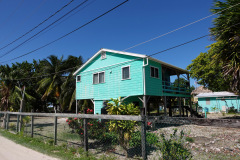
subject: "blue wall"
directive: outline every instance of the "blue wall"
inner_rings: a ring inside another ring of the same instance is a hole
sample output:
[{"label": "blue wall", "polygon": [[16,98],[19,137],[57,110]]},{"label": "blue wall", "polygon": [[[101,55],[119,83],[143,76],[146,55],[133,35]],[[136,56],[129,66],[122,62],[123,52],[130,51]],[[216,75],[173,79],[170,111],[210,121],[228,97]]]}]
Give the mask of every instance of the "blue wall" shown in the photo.
[{"label": "blue wall", "polygon": [[[215,98],[217,97],[211,97],[210,100],[210,104],[207,104],[206,101],[207,98],[198,98],[198,105],[204,108],[207,107],[209,110],[209,112],[213,112],[212,108],[215,107],[217,107],[219,110],[220,111],[222,110],[222,106],[232,107],[233,106],[236,110],[237,108],[239,112],[240,110],[239,111],[240,105],[240,98],[239,96],[236,100],[235,97],[225,97],[225,99],[224,100],[218,99],[222,97]],[[227,99],[230,98],[232,99]]]}]

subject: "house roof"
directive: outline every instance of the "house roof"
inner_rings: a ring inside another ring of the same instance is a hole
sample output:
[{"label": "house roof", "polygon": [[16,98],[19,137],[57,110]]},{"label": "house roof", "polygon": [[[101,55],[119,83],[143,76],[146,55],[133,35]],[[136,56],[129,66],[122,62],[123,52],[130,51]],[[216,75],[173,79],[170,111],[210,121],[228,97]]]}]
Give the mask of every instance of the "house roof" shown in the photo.
[{"label": "house roof", "polygon": [[207,88],[204,87],[204,86],[200,86],[198,87],[191,92],[191,95],[196,95],[202,93],[212,93],[212,91]]},{"label": "house roof", "polygon": [[201,93],[196,96],[196,97],[200,98],[211,97],[235,97],[239,96],[235,94],[230,92],[224,91],[223,92],[219,92],[205,93]]},{"label": "house roof", "polygon": [[164,66],[170,68],[175,69],[181,72],[182,73],[189,73],[189,71],[183,69],[167,63],[151,57],[146,55],[133,53],[120,51],[108,49],[103,48],[101,49],[95,54],[85,63],[78,69],[72,74],[75,75],[83,68],[88,64],[96,57],[100,54],[102,53],[100,52],[109,52],[113,53],[126,55],[142,58],[149,58],[149,59],[162,64]]}]

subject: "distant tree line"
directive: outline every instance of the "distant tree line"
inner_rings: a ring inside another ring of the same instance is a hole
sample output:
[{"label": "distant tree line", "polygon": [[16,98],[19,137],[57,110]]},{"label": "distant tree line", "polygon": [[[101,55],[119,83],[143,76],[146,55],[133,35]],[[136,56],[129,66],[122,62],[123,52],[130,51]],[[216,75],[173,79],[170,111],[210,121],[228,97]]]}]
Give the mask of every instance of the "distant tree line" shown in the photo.
[{"label": "distant tree line", "polygon": [[77,57],[73,56],[68,56],[67,59],[63,59],[63,57],[58,57],[54,55],[51,55],[45,59],[41,60],[35,60],[31,63],[25,61],[21,63],[16,62],[11,65],[0,65],[0,110],[5,111],[9,110],[12,111],[18,111],[20,107],[21,100],[24,99],[25,111],[38,111],[49,112],[49,106],[57,107],[62,112],[73,109],[76,105],[75,100],[76,89],[75,84],[75,78],[72,74],[83,64],[83,60],[81,56]]}]

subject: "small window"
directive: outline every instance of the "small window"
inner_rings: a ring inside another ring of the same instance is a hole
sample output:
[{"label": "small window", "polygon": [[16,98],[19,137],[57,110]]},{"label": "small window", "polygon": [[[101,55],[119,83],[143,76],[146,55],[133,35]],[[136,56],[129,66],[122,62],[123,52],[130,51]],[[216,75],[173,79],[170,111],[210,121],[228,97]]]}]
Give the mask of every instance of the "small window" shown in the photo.
[{"label": "small window", "polygon": [[101,55],[101,59],[105,59],[106,57],[106,52],[102,52]]},{"label": "small window", "polygon": [[126,66],[128,67],[122,67],[122,77],[123,81],[125,79],[130,79],[130,66]]},{"label": "small window", "polygon": [[159,69],[155,67],[150,67],[150,73],[151,77],[159,78]]},{"label": "small window", "polygon": [[105,81],[105,72],[100,72],[98,73],[94,73],[93,76],[93,84],[104,83]]},{"label": "small window", "polygon": [[206,105],[210,105],[210,98],[206,98]]},{"label": "small window", "polygon": [[80,82],[81,80],[81,76],[79,75],[75,78],[77,78],[77,82]]}]

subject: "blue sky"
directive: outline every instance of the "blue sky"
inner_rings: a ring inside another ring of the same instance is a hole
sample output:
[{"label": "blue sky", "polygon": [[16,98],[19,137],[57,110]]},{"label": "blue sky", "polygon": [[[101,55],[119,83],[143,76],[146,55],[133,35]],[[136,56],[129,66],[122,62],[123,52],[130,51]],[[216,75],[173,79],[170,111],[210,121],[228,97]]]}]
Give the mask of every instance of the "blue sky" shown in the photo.
[{"label": "blue sky", "polygon": [[[92,56],[101,48],[105,48],[117,50],[122,50],[170,31],[207,16],[211,14],[210,9],[214,1],[210,0],[192,1],[194,0],[170,0],[166,1],[154,0],[132,0],[107,15],[63,39],[47,47],[29,55],[7,63],[27,61],[32,62],[32,59],[42,59],[52,54],[60,56],[63,55],[66,59],[68,55],[81,56],[86,60]],[[62,0],[0,0],[0,48],[12,41],[31,29],[70,1]],[[33,50],[67,33],[80,26],[122,2],[123,0],[114,1],[112,0],[89,0],[86,7],[47,32],[38,36],[38,37],[27,43],[6,56],[2,57],[0,61],[8,60]],[[173,33],[137,47],[127,50],[129,52],[144,54],[149,55],[154,53],[193,39],[209,33],[209,29],[212,25],[213,16],[202,21]],[[185,69],[190,64],[192,60],[198,56],[200,52],[205,52],[207,46],[213,43],[208,37],[161,54],[153,57]],[[76,0],[45,24],[40,27],[26,37],[10,46],[0,51],[0,56],[14,47],[58,18],[83,1],[84,0]],[[194,84],[193,79],[190,84]]]}]

